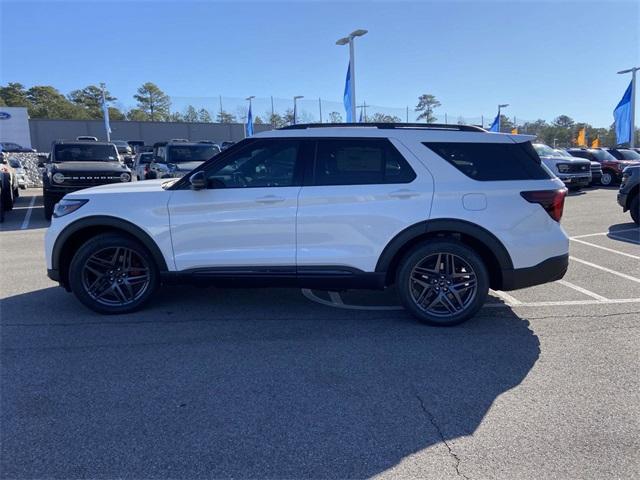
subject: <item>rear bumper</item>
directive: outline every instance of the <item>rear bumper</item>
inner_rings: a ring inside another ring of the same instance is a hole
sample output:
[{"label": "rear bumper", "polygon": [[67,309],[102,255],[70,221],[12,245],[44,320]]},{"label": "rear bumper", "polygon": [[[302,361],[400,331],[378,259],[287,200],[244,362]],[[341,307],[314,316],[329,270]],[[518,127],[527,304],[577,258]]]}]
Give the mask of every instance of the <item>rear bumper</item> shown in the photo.
[{"label": "rear bumper", "polygon": [[550,258],[534,266],[525,268],[504,270],[502,272],[502,286],[501,290],[514,290],[559,280],[564,276],[567,270],[569,262],[569,253],[563,255]]}]

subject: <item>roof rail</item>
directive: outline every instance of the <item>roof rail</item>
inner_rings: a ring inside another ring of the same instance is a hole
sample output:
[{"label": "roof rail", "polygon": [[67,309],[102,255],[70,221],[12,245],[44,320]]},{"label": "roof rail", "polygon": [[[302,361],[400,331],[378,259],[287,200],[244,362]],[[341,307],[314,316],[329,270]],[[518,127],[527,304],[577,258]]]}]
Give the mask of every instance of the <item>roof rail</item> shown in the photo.
[{"label": "roof rail", "polygon": [[438,130],[450,130],[476,132],[487,132],[479,126],[470,125],[423,123],[313,123],[311,124],[301,124],[291,125],[279,128],[279,130],[292,130],[297,129],[320,128],[365,127],[383,129],[415,129]]}]

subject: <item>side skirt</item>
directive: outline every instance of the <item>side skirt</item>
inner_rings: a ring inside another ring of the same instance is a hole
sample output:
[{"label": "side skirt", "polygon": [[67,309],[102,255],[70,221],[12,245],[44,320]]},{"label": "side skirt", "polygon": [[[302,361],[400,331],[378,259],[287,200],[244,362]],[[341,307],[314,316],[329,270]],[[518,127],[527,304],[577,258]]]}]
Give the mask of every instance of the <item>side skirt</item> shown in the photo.
[{"label": "side skirt", "polygon": [[301,288],[309,288],[336,291],[350,289],[377,289],[381,290],[385,288],[385,272],[364,272],[357,269],[340,266],[313,266],[305,267],[286,266],[282,267],[224,267],[195,269],[177,272],[161,272],[163,284],[187,284],[228,288],[268,287]]}]

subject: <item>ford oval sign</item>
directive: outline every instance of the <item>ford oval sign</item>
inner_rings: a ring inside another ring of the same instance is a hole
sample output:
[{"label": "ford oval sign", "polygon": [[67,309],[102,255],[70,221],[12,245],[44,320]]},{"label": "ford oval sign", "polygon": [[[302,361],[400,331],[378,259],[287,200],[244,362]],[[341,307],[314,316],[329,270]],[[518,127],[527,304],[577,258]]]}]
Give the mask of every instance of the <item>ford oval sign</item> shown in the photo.
[{"label": "ford oval sign", "polygon": [[6,120],[10,118],[11,118],[11,116],[8,112],[0,111],[0,120]]}]

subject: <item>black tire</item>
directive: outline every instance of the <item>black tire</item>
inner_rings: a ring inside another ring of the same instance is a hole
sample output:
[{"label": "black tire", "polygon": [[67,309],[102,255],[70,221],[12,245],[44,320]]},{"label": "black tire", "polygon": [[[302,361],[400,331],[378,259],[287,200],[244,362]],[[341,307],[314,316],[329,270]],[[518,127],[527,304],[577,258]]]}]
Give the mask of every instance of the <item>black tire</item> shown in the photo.
[{"label": "black tire", "polygon": [[616,184],[618,180],[617,179],[617,175],[613,172],[608,170],[604,170],[600,180],[600,184],[603,186],[612,186]]},{"label": "black tire", "polygon": [[56,203],[54,199],[50,197],[44,196],[43,200],[43,204],[44,216],[46,220],[50,221],[52,217],[55,204]]},{"label": "black tire", "polygon": [[640,193],[637,193],[631,200],[630,204],[629,204],[631,216],[636,225],[640,225]]},{"label": "black tire", "polygon": [[4,202],[3,195],[0,194],[0,223],[4,222],[5,217]]},{"label": "black tire", "polygon": [[19,189],[19,187],[15,187],[14,191],[13,192],[14,199],[19,198],[20,194]]},{"label": "black tire", "polygon": [[10,181],[8,175],[4,175],[3,182],[2,192],[3,198],[3,207],[4,211],[9,211],[13,209],[14,204],[13,189],[11,188]]},{"label": "black tire", "polygon": [[[454,239],[443,239],[423,243],[412,249],[401,262],[396,277],[396,287],[403,306],[422,322],[436,326],[453,326],[466,321],[475,315],[485,302],[488,294],[489,280],[487,269],[479,255],[469,247]],[[447,256],[454,259],[447,264],[454,266],[446,273]],[[457,312],[454,304],[458,304],[460,308]],[[423,297],[422,307],[418,302]],[[414,271],[416,267],[422,270],[418,272]],[[454,291],[452,285],[459,287]]]},{"label": "black tire", "polygon": [[[78,250],[71,261],[69,269],[69,284],[73,292],[80,301],[91,310],[104,314],[121,314],[128,313],[138,310],[150,299],[157,289],[160,282],[159,272],[152,256],[145,247],[132,238],[119,234],[101,234],[84,243]],[[140,291],[135,285],[121,282],[117,275],[133,274],[130,278],[137,278],[148,274],[148,279],[144,285],[140,284]],[[130,268],[124,268],[125,257],[124,252],[133,252],[129,261]],[[103,258],[112,256],[112,251],[114,260],[112,266],[107,266]],[[94,273],[96,268],[100,270],[108,268],[101,277]],[[128,296],[127,288],[132,291],[130,300],[121,301],[123,296]],[[120,256],[115,249],[123,252]],[[116,269],[123,267],[121,271]]]}]

